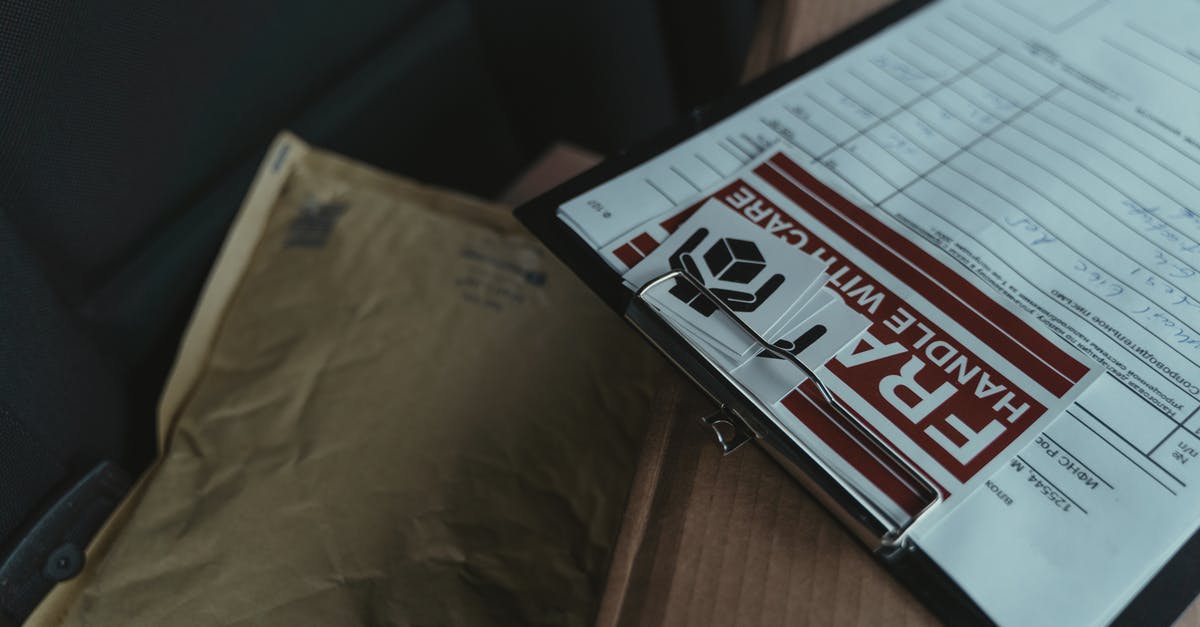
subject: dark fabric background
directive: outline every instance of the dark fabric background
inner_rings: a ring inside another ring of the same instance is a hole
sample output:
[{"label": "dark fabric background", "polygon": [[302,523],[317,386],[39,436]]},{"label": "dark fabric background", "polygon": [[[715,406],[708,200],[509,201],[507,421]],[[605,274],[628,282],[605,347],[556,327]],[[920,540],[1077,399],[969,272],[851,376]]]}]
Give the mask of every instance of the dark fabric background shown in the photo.
[{"label": "dark fabric background", "polygon": [[495,194],[552,140],[565,139],[608,153],[662,127],[679,113],[735,85],[753,26],[755,7],[751,0],[647,1],[475,0],[369,0],[347,3],[302,0],[247,2],[236,0],[9,0],[0,4],[0,545],[15,538],[36,507],[99,460],[110,459],[137,473],[153,456],[153,408],[199,288],[268,142],[278,130],[289,127],[314,143],[414,178],[487,196]]}]

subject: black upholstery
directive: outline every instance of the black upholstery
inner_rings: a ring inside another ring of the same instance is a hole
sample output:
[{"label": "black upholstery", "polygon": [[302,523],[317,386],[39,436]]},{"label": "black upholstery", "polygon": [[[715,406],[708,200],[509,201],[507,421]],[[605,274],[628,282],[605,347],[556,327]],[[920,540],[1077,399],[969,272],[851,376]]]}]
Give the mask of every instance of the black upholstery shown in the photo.
[{"label": "black upholstery", "polygon": [[565,139],[608,152],[650,133],[689,106],[734,86],[749,39],[755,9],[752,1],[517,0],[364,0],[360,2],[196,0],[10,0],[0,6],[0,547],[13,543],[41,503],[100,460],[110,459],[136,473],[153,456],[153,408],[195,298],[262,153],[275,133],[287,127],[314,143],[405,175],[487,196],[495,193],[552,140]]}]

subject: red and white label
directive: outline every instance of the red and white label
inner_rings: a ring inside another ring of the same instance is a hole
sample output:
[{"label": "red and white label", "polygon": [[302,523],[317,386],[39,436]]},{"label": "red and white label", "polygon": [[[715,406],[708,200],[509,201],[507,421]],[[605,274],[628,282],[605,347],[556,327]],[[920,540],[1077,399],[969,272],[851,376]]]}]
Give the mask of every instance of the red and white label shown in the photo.
[{"label": "red and white label", "polygon": [[[708,199],[716,199],[768,233],[825,263],[831,286],[849,306],[872,321],[867,333],[826,366],[839,385],[841,399],[887,440],[935,479],[948,497],[961,492],[988,468],[1007,460],[1018,446],[1041,430],[1099,375],[1099,368],[1063,348],[928,251],[823,184],[781,152],[761,162],[692,207],[645,226],[607,247],[606,254],[633,268]],[[825,413],[816,389],[808,382],[782,400],[782,407],[905,511],[916,512],[922,503],[893,471],[859,445]]]}]

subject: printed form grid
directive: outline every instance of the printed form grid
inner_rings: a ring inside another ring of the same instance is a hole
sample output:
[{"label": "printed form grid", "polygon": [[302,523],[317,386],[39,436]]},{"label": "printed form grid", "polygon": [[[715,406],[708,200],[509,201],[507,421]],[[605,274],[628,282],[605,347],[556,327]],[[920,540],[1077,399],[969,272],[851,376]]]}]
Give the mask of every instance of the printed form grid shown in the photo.
[{"label": "printed form grid", "polygon": [[[782,142],[807,157],[813,170],[831,175],[866,202],[893,216],[916,236],[942,248],[946,240],[918,224],[934,224],[957,240],[971,242],[982,255],[974,260],[955,257],[971,272],[1017,302],[1021,291],[1039,294],[1058,307],[1054,316],[1107,337],[1114,323],[1102,321],[1122,319],[1146,332],[1152,352],[1176,367],[1200,368],[1200,303],[1191,296],[1200,292],[1200,216],[1185,207],[1200,205],[1200,162],[1158,137],[1155,131],[1095,90],[1059,81],[1018,52],[1030,46],[1019,33],[1008,31],[982,9],[970,6],[925,26],[922,33],[895,39],[868,62],[801,90],[773,99],[775,110],[759,114],[760,133],[742,129],[720,136],[709,149],[694,151],[694,169],[682,160],[643,178],[670,208],[726,177]],[[1182,410],[1156,404],[1157,416],[1140,416],[1135,435],[1079,402],[1067,412],[1074,421],[1115,450],[1172,495],[1187,483],[1163,464],[1164,443],[1180,438],[1200,449],[1200,402],[1170,377],[1151,382],[1183,400]],[[1032,274],[1052,274],[1097,298],[1077,309],[1070,298],[1021,278]],[[998,238],[1016,239],[1034,255],[1028,260],[1003,259],[996,251]],[[1153,155],[1166,148],[1187,157],[1184,167],[1164,163]],[[1141,360],[1134,349],[1117,341],[1129,361]],[[1129,382],[1108,375],[1134,394],[1146,395]],[[1133,234],[1118,244],[1106,231]],[[991,268],[1006,268],[1000,284]],[[972,233],[961,229],[963,222],[978,224]]]}]

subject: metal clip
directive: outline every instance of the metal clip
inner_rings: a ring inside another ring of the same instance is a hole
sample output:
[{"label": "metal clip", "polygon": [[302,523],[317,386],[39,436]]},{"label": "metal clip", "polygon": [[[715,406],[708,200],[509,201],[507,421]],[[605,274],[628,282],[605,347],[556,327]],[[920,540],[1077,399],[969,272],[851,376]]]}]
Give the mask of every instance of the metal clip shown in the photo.
[{"label": "metal clip", "polygon": [[[797,439],[793,440],[803,453],[875,519],[887,523],[887,530],[878,541],[883,548],[893,549],[903,545],[909,531],[918,520],[943,501],[943,494],[925,473],[897,451],[890,443],[876,435],[863,420],[844,406],[812,368],[800,361],[795,355],[770,343],[714,294],[699,280],[684,270],[673,270],[645,283],[636,293],[637,299],[649,303],[645,297],[649,291],[669,281],[685,281],[736,323],[739,328],[768,352],[792,364],[814,384],[825,403],[854,434],[858,442],[893,467],[895,472],[904,476],[927,497],[926,505],[908,520],[896,520],[851,481],[842,476],[831,466],[826,463],[805,443]],[[701,420],[713,429],[723,453],[727,454],[757,436],[734,411],[722,404],[721,410]],[[707,356],[705,349],[692,345],[710,368],[723,373],[725,379],[769,422],[773,413],[769,404],[758,398],[729,372]]]},{"label": "metal clip", "polygon": [[714,433],[716,441],[722,451],[723,455],[728,455],[746,443],[752,441],[756,436],[740,417],[726,407],[722,407],[712,414],[701,418],[701,422],[709,426]]}]

